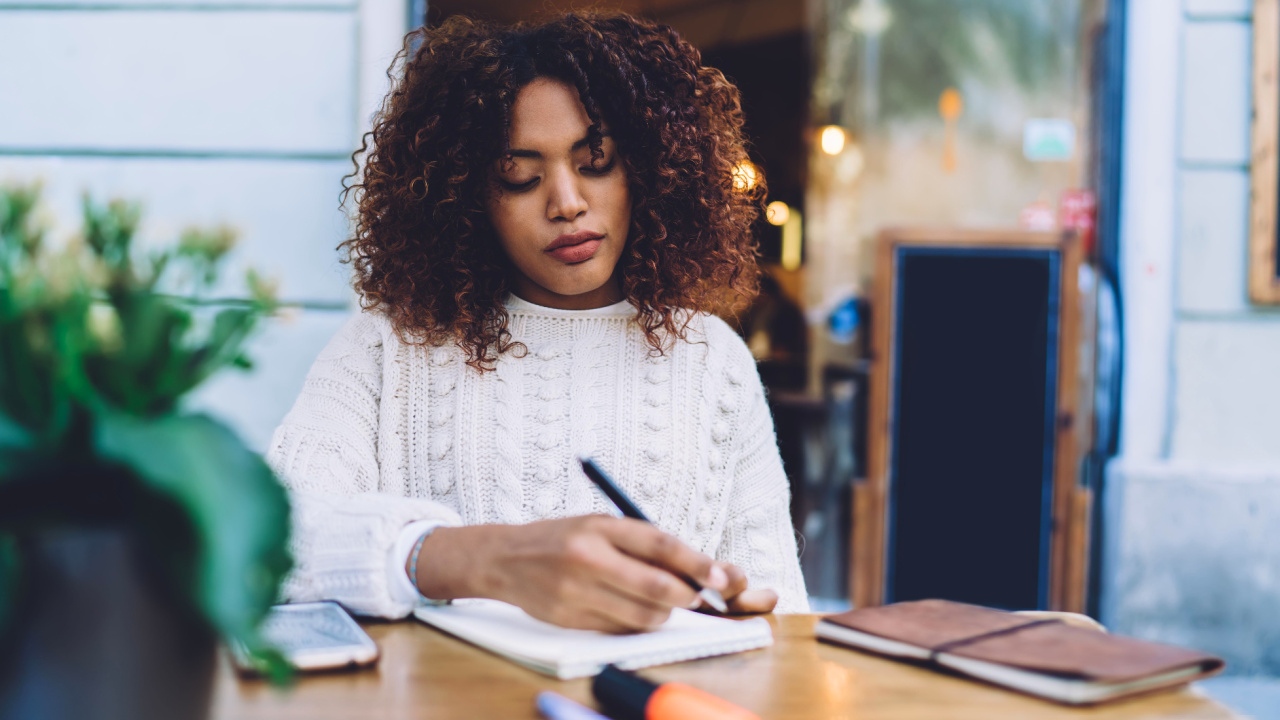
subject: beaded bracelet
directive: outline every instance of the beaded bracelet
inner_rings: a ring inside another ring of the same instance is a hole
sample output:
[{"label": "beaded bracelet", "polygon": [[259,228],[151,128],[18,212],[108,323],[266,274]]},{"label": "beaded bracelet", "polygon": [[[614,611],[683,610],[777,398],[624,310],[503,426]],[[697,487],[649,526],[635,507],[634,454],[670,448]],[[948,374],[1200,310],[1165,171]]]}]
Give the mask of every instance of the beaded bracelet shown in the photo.
[{"label": "beaded bracelet", "polygon": [[426,539],[436,528],[433,527],[422,534],[416,542],[411,553],[409,564],[410,573],[410,581],[414,589],[418,594],[420,600],[431,605],[442,605],[451,604],[451,600],[440,600],[428,598],[422,593],[418,585],[418,579],[417,564],[420,551]]},{"label": "beaded bracelet", "polygon": [[429,531],[422,534],[415,544],[410,557],[410,579],[411,583],[420,596],[423,596],[418,584],[417,564],[420,551],[426,539],[432,533]]}]

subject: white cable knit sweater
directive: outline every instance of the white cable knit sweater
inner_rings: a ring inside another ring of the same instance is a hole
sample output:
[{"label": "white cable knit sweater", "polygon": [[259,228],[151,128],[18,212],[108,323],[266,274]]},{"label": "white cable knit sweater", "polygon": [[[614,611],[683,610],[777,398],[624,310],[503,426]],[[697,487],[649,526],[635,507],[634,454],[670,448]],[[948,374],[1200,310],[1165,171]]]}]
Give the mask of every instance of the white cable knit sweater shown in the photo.
[{"label": "white cable knit sweater", "polygon": [[752,586],[776,589],[780,613],[808,610],[789,513],[789,491],[762,386],[747,347],[725,323],[711,316],[695,316],[689,337],[661,356],[651,352],[627,302],[591,311],[566,311],[540,307],[513,297],[508,304],[511,333],[529,349],[525,356],[502,355],[494,372],[480,373],[468,367],[456,346],[425,348],[401,343],[382,314],[364,311],[346,324],[319,355],[293,408],[273,437],[267,460],[293,492],[295,569],[283,588],[289,601],[334,599],[359,612],[397,618],[412,609],[392,592],[388,553],[406,523],[431,518],[449,524],[513,523],[613,511],[576,466],[576,455],[595,457],[658,526],[705,553],[743,568]]}]

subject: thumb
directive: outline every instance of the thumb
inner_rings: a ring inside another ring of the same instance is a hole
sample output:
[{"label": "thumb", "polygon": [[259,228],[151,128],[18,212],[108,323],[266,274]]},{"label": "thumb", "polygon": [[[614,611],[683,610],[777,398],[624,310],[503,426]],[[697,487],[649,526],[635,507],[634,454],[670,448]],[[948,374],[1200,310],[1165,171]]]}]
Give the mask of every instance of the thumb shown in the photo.
[{"label": "thumb", "polygon": [[742,592],[729,602],[729,608],[732,613],[754,614],[772,612],[778,603],[778,596],[775,591],[768,589],[750,589]]}]

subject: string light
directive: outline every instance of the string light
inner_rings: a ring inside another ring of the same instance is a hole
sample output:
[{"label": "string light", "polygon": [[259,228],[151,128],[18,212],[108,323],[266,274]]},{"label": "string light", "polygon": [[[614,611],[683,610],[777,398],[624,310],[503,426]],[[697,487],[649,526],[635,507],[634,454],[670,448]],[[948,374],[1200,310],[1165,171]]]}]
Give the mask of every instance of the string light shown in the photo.
[{"label": "string light", "polygon": [[883,0],[863,0],[855,7],[850,9],[846,16],[846,21],[850,28],[871,37],[876,37],[884,33],[892,23],[893,17],[892,11]]},{"label": "string light", "polygon": [[833,156],[839,155],[845,146],[847,138],[844,129],[835,125],[829,125],[822,128],[820,132],[820,147],[825,154]]},{"label": "string light", "polygon": [[732,185],[735,190],[744,191],[749,191],[755,188],[759,181],[759,171],[751,162],[744,160],[734,166],[731,172]]},{"label": "string light", "polygon": [[766,207],[766,220],[771,224],[775,226],[781,226],[786,223],[790,215],[790,208],[785,202],[779,201],[772,201]]}]

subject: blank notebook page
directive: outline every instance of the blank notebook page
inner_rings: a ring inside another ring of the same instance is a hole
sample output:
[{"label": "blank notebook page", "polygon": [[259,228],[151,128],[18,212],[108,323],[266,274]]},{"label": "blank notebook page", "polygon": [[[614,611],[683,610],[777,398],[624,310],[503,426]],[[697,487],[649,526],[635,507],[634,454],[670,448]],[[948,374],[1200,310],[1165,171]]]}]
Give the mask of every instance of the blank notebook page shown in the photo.
[{"label": "blank notebook page", "polygon": [[625,669],[633,669],[765,647],[773,643],[771,628],[766,619],[730,620],[676,608],[666,623],[654,631],[629,635],[614,635],[592,631],[565,629],[533,618],[516,607],[497,600],[457,600],[451,605],[418,607],[414,612],[418,619],[452,635],[498,654],[536,671],[564,679],[594,675],[609,663]]}]

